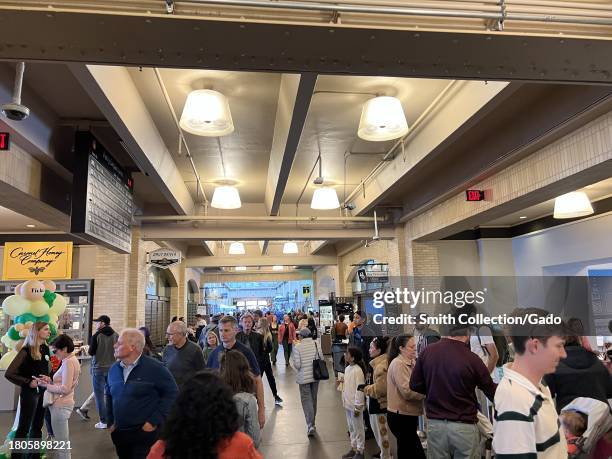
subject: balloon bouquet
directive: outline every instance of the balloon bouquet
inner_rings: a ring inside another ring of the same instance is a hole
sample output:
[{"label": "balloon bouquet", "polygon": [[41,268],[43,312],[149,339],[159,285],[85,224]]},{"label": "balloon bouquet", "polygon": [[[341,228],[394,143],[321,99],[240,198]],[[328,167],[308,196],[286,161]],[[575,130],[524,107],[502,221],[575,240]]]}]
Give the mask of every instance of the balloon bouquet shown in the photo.
[{"label": "balloon bouquet", "polygon": [[[50,280],[41,281],[37,280],[29,280],[15,287],[15,294],[8,297],[2,303],[3,311],[12,318],[14,323],[0,340],[8,350],[0,360],[0,369],[5,370],[16,356],[31,328],[35,322],[44,322],[49,324],[51,333],[49,343],[57,336],[57,324],[58,318],[64,311],[66,307],[66,301],[64,297],[55,293],[56,287],[55,283]],[[8,443],[14,436],[19,416],[19,409],[18,409],[14,425],[5,442],[0,448],[0,459],[10,458]]]}]

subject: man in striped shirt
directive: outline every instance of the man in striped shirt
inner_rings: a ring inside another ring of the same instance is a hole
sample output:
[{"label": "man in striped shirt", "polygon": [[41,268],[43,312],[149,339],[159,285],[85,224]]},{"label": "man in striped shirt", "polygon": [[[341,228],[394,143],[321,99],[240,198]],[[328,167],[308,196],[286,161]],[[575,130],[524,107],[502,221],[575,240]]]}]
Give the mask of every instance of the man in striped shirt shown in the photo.
[{"label": "man in striped shirt", "polygon": [[[496,419],[494,428],[493,445],[497,459],[559,459],[567,457],[567,447],[550,391],[543,381],[543,375],[554,372],[560,360],[566,357],[564,346],[564,332],[562,326],[546,325],[523,325],[510,327],[510,335],[515,351],[515,361],[504,366],[504,375],[495,395]],[[529,308],[516,310],[514,316],[526,317],[530,314],[536,317],[545,317],[550,314],[542,309]]]}]

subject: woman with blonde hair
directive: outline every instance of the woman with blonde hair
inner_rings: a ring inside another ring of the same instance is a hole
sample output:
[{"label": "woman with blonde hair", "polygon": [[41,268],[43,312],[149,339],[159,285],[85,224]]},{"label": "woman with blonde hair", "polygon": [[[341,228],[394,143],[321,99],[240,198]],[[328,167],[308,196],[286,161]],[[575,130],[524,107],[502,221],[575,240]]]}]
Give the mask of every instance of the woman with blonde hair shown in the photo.
[{"label": "woman with blonde hair", "polygon": [[205,336],[205,346],[203,349],[204,362],[207,363],[209,356],[215,348],[219,346],[220,343],[217,334],[213,330],[209,330]]},{"label": "woman with blonde hair", "polygon": [[273,338],[268,320],[265,318],[261,318],[258,323],[258,328],[257,332],[262,335],[264,344],[263,349],[265,355],[263,361],[259,362],[261,372],[266,374],[267,378],[275,399],[275,404],[280,406],[283,401],[278,394],[277,391],[276,383],[270,360],[270,354],[273,350]]},{"label": "woman with blonde hair", "polygon": [[[18,426],[14,437],[18,439],[42,440],[42,428],[44,420],[44,413],[43,400],[44,388],[39,386],[38,378],[50,375],[50,353],[46,341],[50,335],[49,324],[42,322],[35,322],[31,328],[20,350],[5,372],[5,377],[12,383],[21,387],[19,399],[20,408]],[[10,456],[14,459],[26,456],[23,451],[13,450]],[[40,453],[33,453],[29,457],[40,457]]]}]

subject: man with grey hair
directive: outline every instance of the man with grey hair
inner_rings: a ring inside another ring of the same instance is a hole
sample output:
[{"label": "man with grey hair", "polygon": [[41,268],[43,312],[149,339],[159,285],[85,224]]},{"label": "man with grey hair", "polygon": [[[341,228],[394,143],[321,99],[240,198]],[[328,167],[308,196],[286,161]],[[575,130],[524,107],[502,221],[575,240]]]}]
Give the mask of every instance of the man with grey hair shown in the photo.
[{"label": "man with grey hair", "polygon": [[174,321],[167,327],[166,336],[168,340],[168,344],[165,348],[163,354],[163,362],[173,376],[179,388],[197,372],[205,368],[205,362],[201,348],[195,343],[187,339],[188,330],[186,324],[181,321]]},{"label": "man with grey hair", "polygon": [[142,354],[145,343],[144,335],[136,328],[126,328],[121,333],[117,342],[114,346],[114,355],[118,361],[110,368],[106,387],[107,413],[113,442],[119,459],[145,459],[150,448],[157,439],[162,426],[178,393],[177,386],[170,372],[158,361]]}]

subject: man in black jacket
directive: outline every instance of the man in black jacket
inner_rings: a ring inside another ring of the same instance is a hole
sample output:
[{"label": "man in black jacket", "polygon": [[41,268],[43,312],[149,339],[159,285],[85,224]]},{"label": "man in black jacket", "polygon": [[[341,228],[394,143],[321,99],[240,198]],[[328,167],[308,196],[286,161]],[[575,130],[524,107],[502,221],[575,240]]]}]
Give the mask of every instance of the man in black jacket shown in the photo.
[{"label": "man in black jacket", "polygon": [[[96,405],[100,419],[99,423],[95,424],[95,428],[102,429],[106,429],[108,424],[107,419],[107,412],[104,393],[104,389],[107,383],[108,374],[110,367],[114,364],[116,360],[114,356],[114,346],[118,339],[118,334],[111,328],[109,315],[102,315],[92,321],[97,324],[97,330],[90,340],[88,353],[92,356],[91,368],[93,387],[95,397]],[[83,406],[79,410],[83,412]]]},{"label": "man in black jacket", "polygon": [[275,404],[280,405],[283,400],[278,396],[276,384],[270,362],[269,353],[272,349],[272,342],[268,343],[269,348],[266,350],[266,344],[262,335],[253,330],[255,321],[252,315],[248,313],[241,318],[243,330],[236,335],[236,340],[249,347],[254,354],[256,358],[263,377],[263,373],[265,373],[272,392],[275,399]]}]

